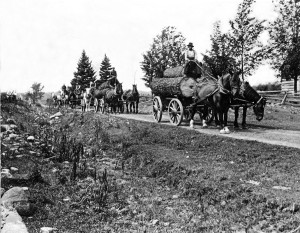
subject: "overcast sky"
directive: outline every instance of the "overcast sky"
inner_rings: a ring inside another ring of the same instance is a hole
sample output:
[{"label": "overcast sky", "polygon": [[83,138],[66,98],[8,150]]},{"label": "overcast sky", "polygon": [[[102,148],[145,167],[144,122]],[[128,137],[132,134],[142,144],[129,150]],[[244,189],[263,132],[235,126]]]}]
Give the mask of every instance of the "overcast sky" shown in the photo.
[{"label": "overcast sky", "polygon": [[[84,48],[91,61],[98,77],[99,68],[105,53],[110,58],[112,66],[116,67],[119,79],[125,88],[132,87],[135,75],[139,90],[147,90],[141,78],[143,74],[140,68],[140,63],[142,59],[142,53],[149,49],[154,37],[166,26],[175,26],[189,42],[193,42],[198,53],[203,53],[210,48],[210,37],[214,21],[221,20],[223,32],[229,29],[228,21],[234,18],[240,0],[125,0],[11,0],[0,0],[0,19],[1,25],[0,29],[1,81],[1,91],[14,90],[21,92],[28,91],[33,82],[41,82],[45,87],[44,91],[58,91],[63,84],[69,85],[81,54]],[[254,9],[254,13],[258,18],[272,20],[275,14],[273,10],[272,0],[257,0]],[[275,80],[274,73],[268,66],[261,66],[255,74],[248,79],[251,84],[264,83]]]}]

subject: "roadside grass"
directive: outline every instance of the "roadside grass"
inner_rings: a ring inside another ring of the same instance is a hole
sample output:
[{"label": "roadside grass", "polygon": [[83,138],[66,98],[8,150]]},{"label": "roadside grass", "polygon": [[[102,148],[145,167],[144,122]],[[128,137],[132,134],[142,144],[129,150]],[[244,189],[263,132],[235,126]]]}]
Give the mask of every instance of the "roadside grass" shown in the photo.
[{"label": "roadside grass", "polygon": [[[27,124],[23,115],[24,132],[35,132],[39,144],[27,145],[24,153],[34,150],[38,152],[36,155],[17,158],[6,148],[8,156],[0,161],[5,167],[19,166],[21,173],[31,169],[32,181],[27,183],[31,194],[31,201],[37,209],[36,214],[31,218],[23,218],[30,232],[39,232],[40,227],[51,226],[58,228],[60,232],[207,232],[230,232],[239,231],[288,232],[300,226],[300,215],[299,204],[300,189],[299,180],[300,150],[278,146],[201,134],[193,131],[161,125],[116,118],[111,115],[99,115],[69,111],[65,111],[60,123],[50,126],[44,118],[37,122],[35,118]],[[277,190],[272,186],[283,186],[291,189],[285,190]],[[38,182],[36,177],[42,178],[42,182]],[[31,123],[37,125],[32,129]],[[5,188],[10,188],[9,182]]]}]

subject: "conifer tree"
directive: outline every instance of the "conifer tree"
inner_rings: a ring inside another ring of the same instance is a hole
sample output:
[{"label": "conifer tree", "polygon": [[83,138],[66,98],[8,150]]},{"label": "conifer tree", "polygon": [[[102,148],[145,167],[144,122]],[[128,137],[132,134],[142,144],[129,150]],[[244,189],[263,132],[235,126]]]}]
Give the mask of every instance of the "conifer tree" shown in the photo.
[{"label": "conifer tree", "polygon": [[110,73],[112,68],[111,65],[110,60],[107,56],[106,53],[104,57],[104,58],[101,63],[99,73],[100,78],[100,82],[99,83],[101,84],[107,81],[110,77]]},{"label": "conifer tree", "polygon": [[78,63],[77,64],[77,70],[78,71],[74,72],[74,77],[71,81],[71,84],[73,88],[77,85],[80,85],[82,89],[88,88],[90,86],[90,82],[94,82],[96,78],[95,77],[96,72],[94,70],[91,63],[93,62],[89,61],[89,57],[86,54],[85,50],[83,50],[81,57]]}]

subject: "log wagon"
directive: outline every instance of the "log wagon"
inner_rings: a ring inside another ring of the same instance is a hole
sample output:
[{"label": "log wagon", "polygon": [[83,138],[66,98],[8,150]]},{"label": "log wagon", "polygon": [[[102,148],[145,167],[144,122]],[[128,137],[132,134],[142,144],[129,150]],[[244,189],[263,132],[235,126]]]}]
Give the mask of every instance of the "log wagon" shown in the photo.
[{"label": "log wagon", "polygon": [[[190,120],[191,114],[192,109],[195,104],[193,97],[195,95],[197,86],[197,82],[194,78],[181,76],[182,77],[175,77],[179,74],[183,74],[176,66],[176,68],[170,68],[164,72],[164,78],[153,78],[150,84],[150,87],[152,91],[153,101],[153,116],[156,122],[160,122],[162,118],[163,111],[167,111],[168,113],[170,123],[174,125],[178,126],[182,123],[183,119]],[[209,113],[205,120],[208,122],[211,122],[213,118],[212,109],[208,106],[203,105],[205,104],[196,104],[196,113],[197,111],[202,119],[204,107],[209,108]],[[175,74],[173,76],[171,75],[172,71],[173,70]]]}]

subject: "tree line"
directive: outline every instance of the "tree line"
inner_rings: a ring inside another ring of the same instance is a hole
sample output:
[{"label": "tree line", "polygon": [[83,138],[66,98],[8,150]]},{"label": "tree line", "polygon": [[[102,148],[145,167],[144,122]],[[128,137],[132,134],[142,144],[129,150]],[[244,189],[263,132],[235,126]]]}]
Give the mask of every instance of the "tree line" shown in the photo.
[{"label": "tree line", "polygon": [[[77,68],[75,72],[73,73],[74,77],[71,81],[71,88],[73,89],[77,86],[75,85],[80,85],[82,89],[88,88],[89,87],[91,82],[95,83],[96,79],[96,72],[93,67],[91,62],[84,49],[79,60],[77,64]],[[100,65],[99,72],[100,79],[99,79],[97,84],[100,85],[105,82],[111,79],[111,73],[113,68],[111,64],[110,60],[106,54],[105,54],[103,59]]]},{"label": "tree line", "polygon": [[[241,70],[242,74],[242,79],[253,74],[253,73],[263,62],[267,62],[276,72],[277,76],[289,80],[294,80],[294,89],[297,93],[297,79],[300,74],[300,43],[299,34],[300,14],[299,10],[300,4],[300,0],[273,0],[274,9],[277,13],[277,17],[273,22],[269,22],[253,17],[253,5],[256,0],[244,0],[239,4],[235,18],[229,21],[230,26],[230,30],[224,34],[221,30],[221,21],[214,22],[213,31],[210,37],[212,47],[203,54],[203,62],[209,69],[213,76],[217,77],[229,71]],[[167,26],[154,38],[149,50],[144,53],[141,67],[144,73],[143,79],[148,87],[153,77],[161,77],[165,69],[182,65],[184,64],[184,58],[183,54],[186,49],[185,43],[186,39],[175,27]],[[262,44],[260,38],[263,33],[268,33],[269,37],[266,45]]]}]

